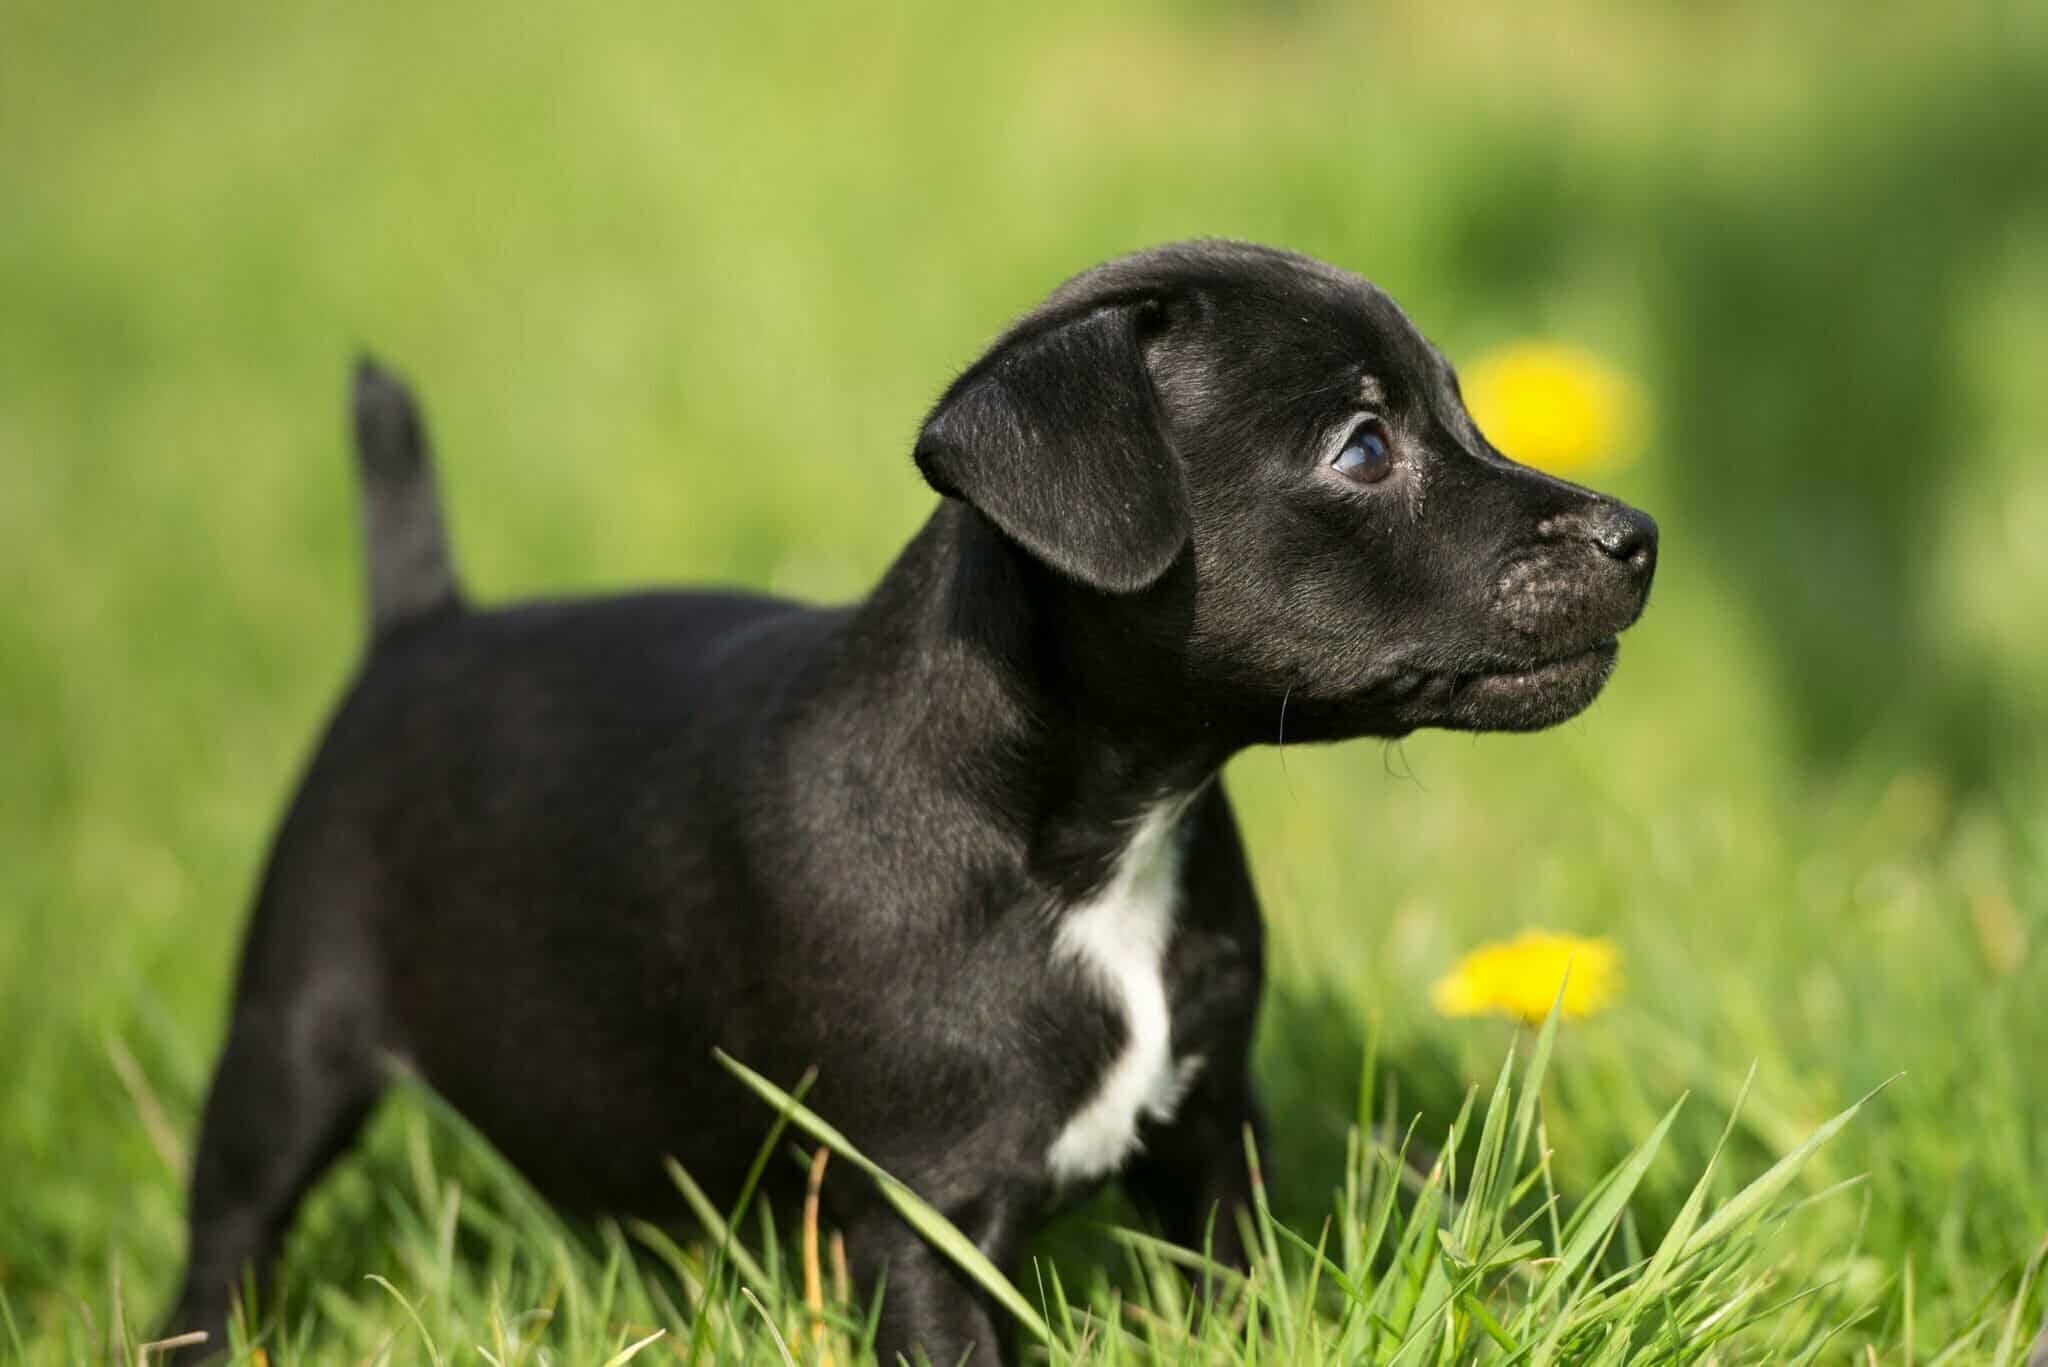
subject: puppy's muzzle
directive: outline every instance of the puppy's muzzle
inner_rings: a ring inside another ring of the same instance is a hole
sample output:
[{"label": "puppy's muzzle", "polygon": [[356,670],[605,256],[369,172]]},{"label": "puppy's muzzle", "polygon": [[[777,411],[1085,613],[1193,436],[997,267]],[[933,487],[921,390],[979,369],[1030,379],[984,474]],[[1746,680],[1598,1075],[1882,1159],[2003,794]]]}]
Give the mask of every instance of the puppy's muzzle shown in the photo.
[{"label": "puppy's muzzle", "polygon": [[1548,518],[1537,527],[1538,545],[1509,565],[1496,584],[1496,603],[1511,629],[1544,656],[1582,649],[1622,631],[1635,621],[1645,607],[1657,560],[1658,528],[1652,517],[1625,504],[1603,499],[1573,512]]}]

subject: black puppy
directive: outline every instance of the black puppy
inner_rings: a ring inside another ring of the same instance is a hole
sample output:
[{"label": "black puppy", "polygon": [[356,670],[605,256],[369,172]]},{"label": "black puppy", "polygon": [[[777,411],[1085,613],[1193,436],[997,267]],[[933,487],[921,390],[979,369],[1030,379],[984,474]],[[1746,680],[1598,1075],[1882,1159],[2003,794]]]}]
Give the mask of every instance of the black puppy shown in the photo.
[{"label": "black puppy", "polygon": [[[827,610],[733,592],[670,593],[470,611],[450,571],[419,421],[403,388],[366,364],[354,400],[368,504],[373,637],[278,835],[248,935],[229,1036],[208,1101],[193,1179],[189,1272],[169,1328],[222,1330],[231,1284],[272,1257],[302,1191],[345,1146],[400,1060],[442,1093],[548,1193],[580,1207],[660,1214],[676,1204],[661,1158],[672,1154],[719,1195],[737,1184],[771,1117],[712,1060],[715,1045],[786,1085],[817,1069],[811,1104],[1007,1265],[1049,1202],[1120,1173],[1175,1238],[1238,1253],[1234,1210],[1248,1198],[1241,1132],[1256,1116],[1246,1057],[1261,986],[1261,919],[1218,768],[1236,751],[1284,732],[1291,741],[1401,735],[1421,726],[1529,731],[1572,717],[1595,698],[1651,585],[1657,529],[1641,512],[1508,461],[1472,425],[1450,367],[1386,295],[1359,277],[1295,254],[1208,241],[1140,252],[1069,280],[948,388],[919,433],[915,461],[944,500],[865,602]],[[838,1215],[863,1282],[888,1269],[880,1349],[993,1362],[1000,1348],[992,1307],[858,1182],[838,1183]]]}]

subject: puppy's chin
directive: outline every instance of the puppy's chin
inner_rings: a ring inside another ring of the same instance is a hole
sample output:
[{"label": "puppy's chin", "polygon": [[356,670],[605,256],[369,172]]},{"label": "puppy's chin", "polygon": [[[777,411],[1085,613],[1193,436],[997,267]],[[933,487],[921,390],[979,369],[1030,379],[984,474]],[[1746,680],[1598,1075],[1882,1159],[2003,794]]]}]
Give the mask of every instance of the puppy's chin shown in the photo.
[{"label": "puppy's chin", "polygon": [[1524,667],[1441,676],[1436,687],[1428,690],[1441,713],[1423,724],[1448,729],[1474,731],[1536,731],[1558,724],[1583,711],[1596,698],[1613,672],[1618,650],[1617,643],[1610,637],[1583,651]]}]

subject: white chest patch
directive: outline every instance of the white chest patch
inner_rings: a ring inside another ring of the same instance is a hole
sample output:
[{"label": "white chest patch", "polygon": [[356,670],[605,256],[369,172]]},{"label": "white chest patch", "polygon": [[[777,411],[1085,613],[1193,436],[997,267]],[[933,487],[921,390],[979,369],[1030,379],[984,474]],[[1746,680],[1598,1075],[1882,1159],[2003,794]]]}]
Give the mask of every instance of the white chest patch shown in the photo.
[{"label": "white chest patch", "polygon": [[1078,966],[1125,1019],[1124,1048],[1101,1078],[1093,1095],[1064,1125],[1048,1152],[1047,1166],[1056,1183],[1089,1181],[1116,1171],[1136,1150],[1140,1118],[1169,1119],[1202,1061],[1196,1056],[1177,1063],[1171,1054],[1170,1015],[1163,974],[1164,958],[1178,911],[1181,854],[1179,820],[1188,803],[1176,798],[1154,807],[1142,818],[1104,886],[1088,901],[1067,909],[1054,947],[1055,958]]}]

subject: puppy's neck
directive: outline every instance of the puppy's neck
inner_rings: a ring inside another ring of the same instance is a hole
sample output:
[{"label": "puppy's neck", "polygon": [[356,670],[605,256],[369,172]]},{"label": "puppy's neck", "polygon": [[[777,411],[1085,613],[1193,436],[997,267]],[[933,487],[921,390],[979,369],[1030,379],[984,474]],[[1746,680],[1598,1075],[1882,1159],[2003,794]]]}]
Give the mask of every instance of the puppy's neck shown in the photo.
[{"label": "puppy's neck", "polygon": [[1112,597],[1068,582],[1007,540],[971,508],[947,499],[848,621],[844,646],[863,660],[865,678],[880,680],[898,724],[885,728],[908,761],[968,790],[1025,845],[1034,868],[1056,885],[1083,889],[1100,877],[1119,851],[1115,835],[1164,802],[1194,794],[1210,779],[1232,750],[1186,711],[1173,639],[1182,596],[1169,587],[1143,602]]}]

